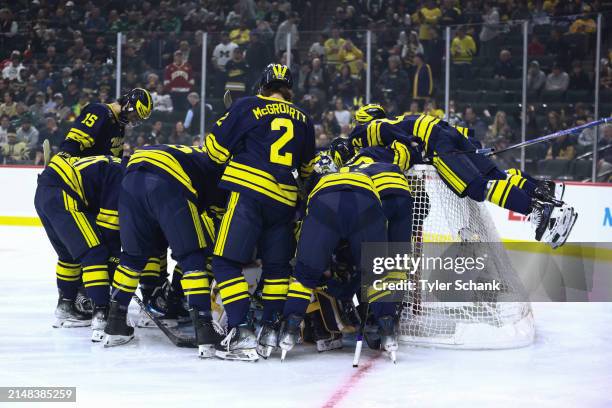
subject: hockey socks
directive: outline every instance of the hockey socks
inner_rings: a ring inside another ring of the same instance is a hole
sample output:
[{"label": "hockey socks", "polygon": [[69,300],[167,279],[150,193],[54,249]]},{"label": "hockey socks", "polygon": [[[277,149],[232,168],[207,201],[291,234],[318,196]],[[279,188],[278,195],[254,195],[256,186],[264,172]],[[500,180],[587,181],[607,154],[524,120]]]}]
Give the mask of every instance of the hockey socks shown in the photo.
[{"label": "hockey socks", "polygon": [[73,300],[76,298],[78,289],[81,283],[81,265],[76,263],[71,263],[58,260],[56,267],[56,272],[57,286],[60,291],[63,298]]},{"label": "hockey socks", "polygon": [[246,321],[250,304],[250,297],[248,284],[242,274],[242,265],[238,262],[233,261],[219,256],[214,256],[212,265],[215,278],[228,319],[228,328],[235,328]]},{"label": "hockey socks", "polygon": [[526,192],[515,186],[514,186],[510,180],[490,180],[487,185],[486,199],[494,204],[507,209],[526,215],[530,214],[532,199]]}]

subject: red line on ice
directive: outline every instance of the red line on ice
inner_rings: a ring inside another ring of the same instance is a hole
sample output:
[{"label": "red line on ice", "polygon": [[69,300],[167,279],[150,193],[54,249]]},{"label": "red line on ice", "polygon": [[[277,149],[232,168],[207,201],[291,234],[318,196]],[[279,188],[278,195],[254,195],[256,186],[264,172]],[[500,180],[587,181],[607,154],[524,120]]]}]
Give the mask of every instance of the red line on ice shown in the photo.
[{"label": "red line on ice", "polygon": [[329,399],[323,404],[322,408],[332,408],[337,406],[346,396],[359,381],[370,371],[374,364],[381,354],[376,354],[368,359],[364,364],[359,366],[355,372],[339,387],[337,389]]}]

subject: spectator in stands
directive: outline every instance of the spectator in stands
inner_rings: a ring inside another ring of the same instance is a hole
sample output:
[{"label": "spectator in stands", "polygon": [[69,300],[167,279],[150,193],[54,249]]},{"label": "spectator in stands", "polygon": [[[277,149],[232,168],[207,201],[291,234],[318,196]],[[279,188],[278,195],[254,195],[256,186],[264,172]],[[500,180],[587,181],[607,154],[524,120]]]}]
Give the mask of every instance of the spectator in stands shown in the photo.
[{"label": "spectator in stands", "polygon": [[421,111],[419,104],[419,101],[415,100],[412,100],[410,103],[409,110],[405,112],[404,111],[404,115],[418,115],[422,113],[422,109]]},{"label": "spectator in stands", "polygon": [[442,15],[440,19],[440,25],[444,26],[451,25],[455,25],[461,23],[461,15],[460,8],[456,7],[457,3],[453,0],[443,0],[441,3],[441,9]]},{"label": "spectator in stands", "polygon": [[176,122],[176,123],[168,141],[170,144],[189,145],[193,137],[186,132],[182,122]]},{"label": "spectator in stands", "polygon": [[10,126],[10,119],[8,115],[2,115],[0,118],[0,145],[8,143],[7,142],[7,136],[8,130]]},{"label": "spectator in stands", "polygon": [[223,32],[221,35],[221,42],[217,44],[213,51],[212,58],[213,63],[216,69],[220,71],[224,72],[226,63],[231,59],[234,49],[238,47],[237,43],[230,42],[229,36],[227,32]]},{"label": "spectator in stands", "polygon": [[244,51],[240,48],[235,48],[233,51],[232,59],[226,63],[226,72],[225,91],[232,91],[232,98],[236,100],[246,95],[249,71],[249,67],[244,59]]},{"label": "spectator in stands", "polygon": [[63,140],[64,136],[58,127],[55,118],[51,117],[47,117],[45,120],[45,127],[41,131],[39,135],[39,140],[43,140],[48,139],[50,142],[51,146],[56,147],[56,148],[60,145]]},{"label": "spectator in stands", "polygon": [[574,60],[572,64],[572,70],[569,76],[569,85],[568,89],[575,90],[591,90],[593,85],[588,75],[583,70],[582,62],[578,60]]},{"label": "spectator in stands", "polygon": [[187,97],[189,104],[189,108],[186,114],[183,124],[184,127],[187,132],[188,133],[193,136],[199,134],[200,126],[201,109],[200,108],[200,99],[199,95],[195,92],[191,92]]},{"label": "spectator in stands", "polygon": [[345,106],[341,97],[336,97],[334,115],[338,124],[339,124],[341,128],[350,124],[351,120],[351,114],[349,110]]},{"label": "spectator in stands", "polygon": [[547,54],[555,56],[556,61],[563,66],[567,66],[568,59],[569,55],[569,46],[566,41],[561,32],[559,28],[553,28],[550,33],[550,36],[546,46]]},{"label": "spectator in stands", "polygon": [[305,94],[301,102],[300,106],[304,108],[307,113],[308,113],[315,123],[321,123],[321,117],[323,113],[323,109],[322,104],[316,94]]},{"label": "spectator in stands", "polygon": [[545,84],[546,80],[546,75],[541,69],[538,61],[535,60],[530,63],[528,70],[527,79],[527,91],[529,96],[538,97]]},{"label": "spectator in stands", "polygon": [[21,126],[17,127],[16,133],[18,140],[26,143],[29,149],[35,149],[39,144],[39,132],[36,127],[32,125],[32,120],[30,115],[26,114],[21,119]]},{"label": "spectator in stands", "polygon": [[598,148],[600,152],[599,159],[597,165],[597,181],[601,181],[608,182],[612,181],[612,125],[605,125],[601,131],[602,137],[598,144]]},{"label": "spectator in stands", "polygon": [[188,108],[186,96],[192,91],[195,81],[191,67],[189,64],[184,62],[182,51],[178,50],[174,52],[173,63],[166,66],[164,74],[164,86],[171,96],[174,109],[183,112]]},{"label": "spectator in stands", "polygon": [[163,130],[163,125],[162,121],[157,120],[159,121],[155,121],[149,134],[146,139],[151,145],[155,144],[159,144],[163,143],[164,139]]},{"label": "spectator in stands", "polygon": [[299,21],[298,14],[294,12],[289,14],[288,18],[279,25],[276,32],[274,44],[275,44],[275,52],[278,57],[287,50],[287,37],[290,33],[291,37],[291,49],[294,50],[297,45],[299,41],[299,37],[298,26]]},{"label": "spectator in stands", "polygon": [[397,105],[401,105],[401,102],[408,92],[410,88],[410,81],[407,73],[400,67],[400,59],[398,55],[393,55],[388,58],[388,67],[382,74],[376,86],[376,89],[383,94],[383,99],[389,99]]},{"label": "spectator in stands", "polygon": [[472,63],[473,57],[476,53],[476,45],[473,38],[467,34],[464,27],[460,26],[457,30],[456,34],[451,43],[451,53],[453,66],[452,69],[457,78],[466,79],[470,78],[471,74],[470,69]]},{"label": "spectator in stands", "polygon": [[600,77],[601,77],[600,81],[601,87],[608,90],[612,89],[612,61],[608,60],[607,62],[602,64]]},{"label": "spectator in stands", "polygon": [[71,112],[70,108],[64,104],[64,99],[62,93],[55,93],[52,99],[45,106],[45,116],[53,116],[60,124],[66,120],[70,116]]},{"label": "spectator in stands", "polygon": [[500,110],[495,115],[493,123],[489,126],[487,132],[484,144],[488,146],[492,146],[499,138],[503,138],[511,142],[514,141],[514,133],[509,125],[507,120],[507,116],[505,112]]},{"label": "spectator in stands", "polygon": [[321,123],[323,128],[323,132],[328,136],[332,138],[339,134],[341,130],[340,126],[336,119],[333,111],[329,110],[324,113],[322,119]]},{"label": "spectator in stands", "polygon": [[90,11],[88,16],[85,21],[85,27],[86,31],[91,32],[102,32],[107,28],[105,19],[101,17],[100,13],[100,9],[97,7],[93,7]]},{"label": "spectator in stands", "polygon": [[400,49],[400,55],[406,69],[411,69],[414,63],[414,58],[416,54],[420,53],[424,53],[424,47],[420,42],[416,31],[411,31],[407,36],[405,31],[401,31],[398,40],[398,44],[401,48]]},{"label": "spectator in stands", "polygon": [[100,36],[96,38],[95,45],[91,52],[91,57],[92,61],[98,60],[104,63],[111,58],[111,53],[110,48],[106,45],[104,37]]},{"label": "spectator in stands", "polygon": [[549,134],[557,132],[565,128],[566,127],[565,123],[561,120],[561,116],[558,112],[553,110],[548,112],[547,117],[547,123],[544,130],[544,134]]},{"label": "spectator in stands", "polygon": [[329,64],[339,64],[340,59],[339,54],[346,40],[340,37],[340,32],[339,28],[335,27],[331,31],[331,37],[326,40],[324,44],[326,61]]},{"label": "spectator in stands", "polygon": [[494,70],[494,79],[512,79],[518,77],[518,72],[512,60],[512,56],[509,50],[504,49],[500,52],[498,61],[496,62]]},{"label": "spectator in stands", "polygon": [[2,8],[0,11],[0,35],[9,38],[14,37],[18,32],[18,24],[15,20],[11,11],[9,8]]},{"label": "spectator in stands", "polygon": [[246,18],[241,18],[239,26],[230,31],[229,36],[231,41],[241,46],[249,43],[250,39],[250,30],[248,27]]},{"label": "spectator in stands", "polygon": [[6,115],[10,118],[16,117],[17,113],[17,104],[14,100],[15,95],[9,91],[4,92],[3,102],[0,106],[0,115]]},{"label": "spectator in stands", "polygon": [[314,127],[315,129],[315,145],[317,150],[322,150],[328,147],[331,140],[334,136],[333,134],[327,134],[323,125],[316,124]]},{"label": "spectator in stands", "polygon": [[545,85],[545,90],[551,92],[564,92],[568,89],[569,83],[569,75],[561,69],[560,65],[555,63],[553,66],[552,71],[547,77]]},{"label": "spectator in stands", "polygon": [[341,97],[345,105],[352,105],[352,100],[356,95],[356,81],[351,75],[349,67],[347,65],[343,65],[340,70],[336,75],[332,83],[330,91],[330,95],[333,95]]},{"label": "spectator in stands", "polygon": [[424,113],[431,116],[435,116],[435,117],[440,119],[444,119],[444,109],[438,107],[438,104],[435,99],[431,99],[426,102],[425,101],[425,106],[423,108],[423,113]]},{"label": "spectator in stands", "polygon": [[539,37],[536,35],[532,35],[531,38],[530,42],[528,45],[528,55],[531,57],[544,55],[545,53],[545,47],[540,41]]},{"label": "spectator in stands", "polygon": [[272,60],[272,58],[269,46],[263,41],[261,36],[257,30],[253,30],[250,35],[250,41],[246,50],[246,62],[249,67],[251,74],[249,81],[249,88],[259,80],[259,76],[262,71]]},{"label": "spectator in stands", "polygon": [[357,75],[359,72],[359,63],[363,61],[363,52],[353,44],[353,43],[350,39],[345,41],[343,45],[342,45],[338,54],[339,64],[347,64],[349,67],[352,75]]},{"label": "spectator in stands", "polygon": [[316,57],[321,58],[325,57],[325,53],[326,53],[324,44],[326,40],[325,36],[322,32],[318,37],[318,40],[313,43],[309,49],[309,56],[310,58],[314,58]]},{"label": "spectator in stands", "polygon": [[23,82],[24,80],[22,74],[25,69],[24,65],[21,62],[21,53],[16,50],[11,53],[10,63],[5,66],[2,70],[2,78],[7,79],[11,81]]},{"label": "spectator in stands", "polygon": [[597,25],[595,21],[592,17],[588,16],[580,16],[570,25],[569,32],[572,33],[593,33],[596,31]]},{"label": "spectator in stands", "polygon": [[481,141],[485,138],[487,130],[487,126],[477,115],[473,107],[467,106],[464,112],[462,125],[474,129],[476,139]]},{"label": "spectator in stands", "polygon": [[479,35],[479,38],[481,42],[481,46],[484,56],[492,56],[496,50],[495,45],[491,45],[491,41],[499,35],[499,28],[500,16],[497,8],[493,6],[489,0],[485,1],[483,6],[484,12],[482,15],[483,25]]},{"label": "spectator in stands", "polygon": [[575,143],[570,135],[565,135],[560,137],[553,140],[548,149],[546,157],[547,160],[554,159],[560,159],[571,160],[575,158],[576,154]]},{"label": "spectator in stands", "polygon": [[281,23],[286,20],[286,15],[283,11],[279,9],[279,5],[277,1],[272,1],[270,9],[265,15],[265,19],[270,25],[273,30],[276,30]]},{"label": "spectator in stands", "polygon": [[7,133],[7,143],[1,146],[0,147],[2,155],[4,158],[4,164],[22,164],[26,162],[29,158],[29,152],[27,146],[25,142],[18,141],[15,129],[10,127]]},{"label": "spectator in stands", "polygon": [[435,30],[442,15],[441,11],[434,0],[427,0],[424,4],[418,11],[418,21],[420,22],[419,31],[419,39],[421,42],[433,40],[430,29],[432,28]]},{"label": "spectator in stands", "polygon": [[153,102],[154,111],[161,112],[169,112],[167,113],[173,112],[173,104],[171,96],[168,94],[160,82],[155,90],[151,95]]},{"label": "spectator in stands", "polygon": [[328,81],[327,76],[327,71],[323,68],[320,58],[313,58],[312,62],[309,70],[305,76],[304,80],[303,91],[306,93],[317,96],[317,99],[321,101],[326,100],[326,93]]},{"label": "spectator in stands", "polygon": [[73,61],[78,58],[84,61],[89,61],[91,54],[90,50],[86,47],[83,39],[80,35],[76,35],[74,39],[73,45],[67,50],[66,55],[72,59]]},{"label": "spectator in stands", "polygon": [[412,98],[417,100],[422,99],[428,100],[433,95],[433,78],[430,65],[425,62],[425,58],[423,54],[416,54],[414,58],[414,73],[412,85]]}]

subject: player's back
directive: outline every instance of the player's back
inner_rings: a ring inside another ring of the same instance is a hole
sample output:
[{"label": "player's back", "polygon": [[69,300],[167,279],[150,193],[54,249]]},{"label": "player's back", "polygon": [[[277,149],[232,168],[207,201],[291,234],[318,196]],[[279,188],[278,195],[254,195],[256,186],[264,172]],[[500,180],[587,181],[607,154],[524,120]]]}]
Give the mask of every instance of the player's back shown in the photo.
[{"label": "player's back", "polygon": [[310,120],[304,112],[290,102],[275,98],[259,95],[242,98],[235,102],[228,112],[218,120],[206,139],[206,149],[211,158],[218,163],[227,163],[220,185],[229,190],[241,192],[274,204],[282,204],[294,207],[297,200],[297,184],[295,180],[295,170],[305,177],[310,173],[314,156],[314,129]]},{"label": "player's back", "polygon": [[60,151],[68,153],[72,156],[85,157],[97,155],[112,155],[116,157],[121,157],[124,134],[124,128],[119,122],[118,118],[109,105],[101,103],[89,103],[82,111],[66,134],[65,140],[60,145]]},{"label": "player's back", "polygon": [[193,198],[201,212],[212,200],[219,204],[215,198],[218,194],[217,187],[221,171],[210,159],[204,150],[197,147],[178,145],[153,145],[138,149],[131,157],[128,163],[128,172],[135,171],[141,168],[159,174],[163,177],[182,186],[188,195]]},{"label": "player's back", "polygon": [[66,158],[58,155],[42,173],[39,178],[39,184],[46,185],[53,185],[61,187],[71,196],[81,202],[91,211],[96,211],[102,208],[116,208],[116,205],[108,204],[115,202],[123,173],[123,167],[120,159],[108,156],[92,156],[85,158]]}]

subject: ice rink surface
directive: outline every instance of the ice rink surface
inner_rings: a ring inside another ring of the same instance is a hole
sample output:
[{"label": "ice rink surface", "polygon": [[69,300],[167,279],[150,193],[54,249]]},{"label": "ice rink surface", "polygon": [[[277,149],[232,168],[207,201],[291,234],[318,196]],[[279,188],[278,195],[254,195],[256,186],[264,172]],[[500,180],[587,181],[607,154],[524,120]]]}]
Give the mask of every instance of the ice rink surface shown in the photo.
[{"label": "ice rink surface", "polygon": [[56,329],[51,328],[56,300],[54,269],[55,255],[41,227],[0,227],[0,256],[3,264],[0,283],[0,386],[76,386],[78,407],[160,407],[169,408],[190,406],[213,407],[552,407],[612,407],[612,303],[541,303],[533,305],[537,331],[536,343],[528,348],[496,351],[465,351],[402,347],[395,366],[376,352],[365,349],[360,369],[351,367],[353,348],[318,355],[312,346],[298,346],[281,365],[278,357],[253,363],[199,360],[193,349],[176,349],[157,329],[136,329],[136,340],[127,345],[108,349],[89,341],[90,328]]}]

